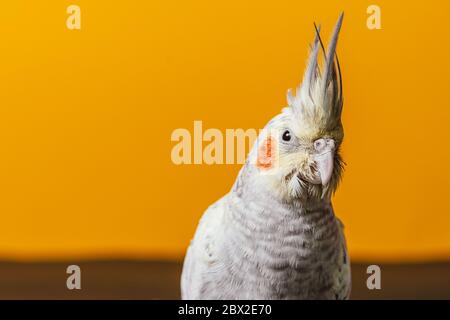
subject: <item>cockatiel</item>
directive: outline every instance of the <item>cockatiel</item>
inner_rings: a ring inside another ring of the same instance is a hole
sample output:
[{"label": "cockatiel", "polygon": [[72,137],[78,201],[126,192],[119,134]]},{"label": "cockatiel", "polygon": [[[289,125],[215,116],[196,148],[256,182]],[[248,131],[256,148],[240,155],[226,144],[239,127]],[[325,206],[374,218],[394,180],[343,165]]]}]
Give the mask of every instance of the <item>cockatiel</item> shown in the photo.
[{"label": "cockatiel", "polygon": [[[340,67],[335,51],[343,17],[342,13],[336,24],[326,51],[323,46],[318,27],[302,83],[298,88],[294,97],[289,89],[287,96],[288,106],[268,123],[255,143],[230,192],[208,208],[201,219],[195,235],[185,257],[181,281],[182,299],[345,299],[349,297],[351,284],[350,267],[342,225],[335,216],[331,202],[331,195],[336,189],[340,180],[343,164],[339,151],[343,138],[341,115],[343,103]],[[324,62],[321,68],[317,62],[320,48],[324,51]]]}]

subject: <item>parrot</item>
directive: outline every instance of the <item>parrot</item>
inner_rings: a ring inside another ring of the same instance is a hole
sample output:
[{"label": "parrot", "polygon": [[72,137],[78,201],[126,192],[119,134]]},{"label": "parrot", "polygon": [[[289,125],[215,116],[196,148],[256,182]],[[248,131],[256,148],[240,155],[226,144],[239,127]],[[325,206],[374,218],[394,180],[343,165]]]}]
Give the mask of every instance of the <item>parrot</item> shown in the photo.
[{"label": "parrot", "polygon": [[[287,92],[287,104],[278,115],[274,116],[261,131],[250,151],[229,193],[207,208],[200,220],[185,256],[181,277],[181,298],[185,300],[236,300],[327,299],[340,300],[349,299],[351,288],[350,262],[342,223],[335,215],[331,199],[340,182],[345,164],[340,154],[344,134],[341,118],[343,103],[341,70],[336,52],[337,42],[343,19],[342,12],[336,23],[326,50],[320,34],[320,26],[314,24],[315,38],[311,46],[303,78],[294,95],[290,88]],[[318,62],[320,52],[323,57],[322,64]]]}]

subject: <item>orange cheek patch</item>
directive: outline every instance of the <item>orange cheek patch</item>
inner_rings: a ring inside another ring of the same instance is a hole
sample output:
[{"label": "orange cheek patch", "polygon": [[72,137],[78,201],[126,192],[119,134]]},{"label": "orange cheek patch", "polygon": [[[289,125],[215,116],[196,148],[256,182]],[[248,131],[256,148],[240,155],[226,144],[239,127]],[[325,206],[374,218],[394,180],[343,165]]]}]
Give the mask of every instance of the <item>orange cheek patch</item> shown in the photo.
[{"label": "orange cheek patch", "polygon": [[258,149],[258,153],[256,165],[259,169],[262,169],[267,170],[274,167],[276,159],[277,148],[276,139],[271,136],[268,136],[259,147]]}]

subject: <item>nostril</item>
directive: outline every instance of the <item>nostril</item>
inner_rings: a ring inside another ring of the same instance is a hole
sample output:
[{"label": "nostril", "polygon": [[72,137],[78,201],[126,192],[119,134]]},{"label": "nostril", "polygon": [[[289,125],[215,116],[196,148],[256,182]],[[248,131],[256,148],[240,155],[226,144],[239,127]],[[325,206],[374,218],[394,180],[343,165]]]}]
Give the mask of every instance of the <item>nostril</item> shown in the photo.
[{"label": "nostril", "polygon": [[329,147],[333,148],[335,147],[335,143],[334,139],[327,139],[327,140],[326,142]]},{"label": "nostril", "polygon": [[317,152],[322,152],[326,149],[331,149],[332,151],[335,147],[335,143],[334,139],[328,138],[322,138],[315,140],[314,143],[313,142],[314,148]]},{"label": "nostril", "polygon": [[320,151],[325,147],[326,143],[325,139],[321,138],[323,139],[319,139],[315,141],[314,142],[314,147],[316,151]]}]

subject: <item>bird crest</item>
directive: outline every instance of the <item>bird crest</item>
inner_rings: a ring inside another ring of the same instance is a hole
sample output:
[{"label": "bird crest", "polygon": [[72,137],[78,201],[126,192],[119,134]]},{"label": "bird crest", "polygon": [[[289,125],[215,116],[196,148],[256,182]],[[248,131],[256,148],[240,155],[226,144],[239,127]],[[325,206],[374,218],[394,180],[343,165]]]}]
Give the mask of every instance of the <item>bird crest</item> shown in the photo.
[{"label": "bird crest", "polygon": [[[339,62],[336,52],[337,42],[343,19],[343,13],[341,13],[332,33],[327,49],[326,50],[320,35],[320,26],[318,27],[314,24],[316,36],[311,49],[306,68],[301,85],[297,87],[295,96],[290,88],[287,93],[287,100],[289,108],[294,112],[303,127],[314,127],[320,130],[326,130],[335,127],[340,121],[343,103],[342,88],[342,80]],[[319,64],[319,52],[322,51],[324,57],[322,67]]]}]

